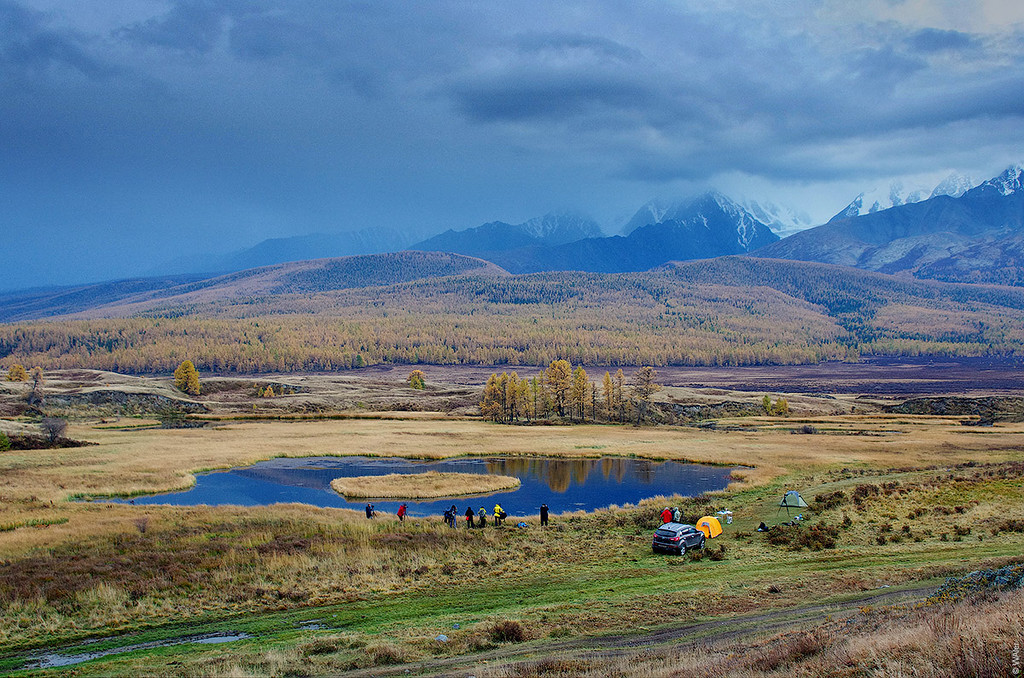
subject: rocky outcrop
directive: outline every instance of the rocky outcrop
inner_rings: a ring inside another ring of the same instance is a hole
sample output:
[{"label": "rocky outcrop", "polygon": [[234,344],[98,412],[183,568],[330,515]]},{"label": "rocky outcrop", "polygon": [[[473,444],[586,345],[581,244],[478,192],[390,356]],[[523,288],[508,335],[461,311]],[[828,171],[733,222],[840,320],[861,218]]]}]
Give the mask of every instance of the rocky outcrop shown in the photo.
[{"label": "rocky outcrop", "polygon": [[61,394],[47,394],[45,401],[48,408],[76,407],[86,405],[98,407],[105,407],[118,414],[163,414],[171,412],[187,414],[207,413],[210,409],[201,403],[150,393],[135,393],[117,390],[98,389],[81,393]]},{"label": "rocky outcrop", "polygon": [[760,405],[738,401],[724,401],[715,403],[652,403],[652,408],[660,411],[667,423],[683,422],[692,422],[723,418],[764,415],[764,410]]},{"label": "rocky outcrop", "polygon": [[901,414],[950,416],[978,416],[982,422],[1005,421],[1024,421],[1024,398],[1004,396],[992,396],[988,397],[940,397],[918,398],[908,400],[898,405],[894,405],[883,408],[887,412]]}]

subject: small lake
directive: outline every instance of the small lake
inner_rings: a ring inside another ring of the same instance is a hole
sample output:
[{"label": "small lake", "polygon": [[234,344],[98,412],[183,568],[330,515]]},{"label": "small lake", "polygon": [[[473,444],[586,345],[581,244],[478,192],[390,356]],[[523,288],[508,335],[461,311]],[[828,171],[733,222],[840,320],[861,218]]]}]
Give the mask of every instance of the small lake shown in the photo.
[{"label": "small lake", "polygon": [[277,503],[303,503],[318,506],[362,510],[367,500],[348,501],[329,487],[334,478],[399,473],[413,474],[431,471],[505,475],[520,478],[519,489],[480,496],[417,501],[409,500],[372,500],[377,512],[393,514],[401,503],[407,503],[410,516],[439,515],[454,503],[463,514],[468,504],[476,510],[485,505],[489,514],[498,502],[511,516],[535,515],[543,502],[555,513],[578,510],[590,511],[612,505],[634,504],[651,496],[676,494],[691,496],[726,488],[732,468],[631,458],[609,457],[590,459],[515,457],[492,458],[466,457],[443,460],[424,460],[352,456],[339,457],[279,458],[244,467],[198,475],[196,485],[187,491],[137,497],[132,500],[136,504],[209,505],[267,505]]}]

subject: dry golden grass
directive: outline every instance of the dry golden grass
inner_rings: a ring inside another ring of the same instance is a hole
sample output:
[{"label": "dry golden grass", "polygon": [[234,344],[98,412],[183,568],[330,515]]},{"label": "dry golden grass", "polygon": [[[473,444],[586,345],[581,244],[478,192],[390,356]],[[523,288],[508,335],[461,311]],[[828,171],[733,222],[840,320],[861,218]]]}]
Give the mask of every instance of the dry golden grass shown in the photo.
[{"label": "dry golden grass", "polygon": [[822,623],[811,628],[755,638],[714,638],[688,646],[605,653],[582,650],[532,661],[482,668],[477,674],[489,678],[594,678],[614,675],[623,678],[717,678],[723,676],[750,678],[774,676],[804,677],[839,676],[918,676],[923,678],[1011,676],[1020,674],[1020,647],[1024,641],[1020,621],[1024,612],[1024,593],[1017,591],[987,599],[981,597],[938,608],[913,609],[899,608],[883,612],[867,611],[848,618]]},{"label": "dry golden grass", "polygon": [[345,497],[372,498],[393,498],[420,499],[461,496],[487,493],[516,488],[521,484],[518,478],[507,476],[430,471],[418,474],[392,474],[377,476],[362,476],[333,479],[330,487]]},{"label": "dry golden grass", "polygon": [[[887,468],[1018,459],[1024,424],[1002,424],[992,427],[962,427],[958,419],[886,415],[849,415],[814,419],[787,420],[759,418],[719,422],[721,428],[735,426],[738,430],[708,430],[682,427],[578,426],[509,427],[475,420],[423,420],[411,419],[242,422],[209,428],[172,430],[157,429],[119,430],[76,424],[69,428],[69,436],[98,444],[80,448],[8,452],[0,456],[0,524],[68,517],[70,522],[41,529],[20,529],[0,534],[0,556],[11,556],[31,548],[120,529],[131,513],[116,507],[96,507],[65,501],[77,495],[120,495],[159,492],[191,487],[196,471],[245,465],[277,456],[366,455],[441,459],[465,455],[529,455],[573,457],[628,456],[750,466],[733,472],[734,488],[763,484],[783,474],[820,468]],[[788,430],[810,420],[823,433],[816,435],[791,435]]]}]

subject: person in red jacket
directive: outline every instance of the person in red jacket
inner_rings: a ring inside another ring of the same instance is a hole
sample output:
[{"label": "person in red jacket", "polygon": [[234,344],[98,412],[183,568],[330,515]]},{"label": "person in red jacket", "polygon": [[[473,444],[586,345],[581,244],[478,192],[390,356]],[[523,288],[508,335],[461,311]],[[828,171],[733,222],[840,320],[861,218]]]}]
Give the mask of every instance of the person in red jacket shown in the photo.
[{"label": "person in red jacket", "polygon": [[397,513],[399,520],[404,522],[405,517],[407,512],[407,507],[404,503],[399,506]]},{"label": "person in red jacket", "polygon": [[661,513],[661,517],[663,524],[666,523],[672,522],[673,517],[672,512],[667,506]]}]

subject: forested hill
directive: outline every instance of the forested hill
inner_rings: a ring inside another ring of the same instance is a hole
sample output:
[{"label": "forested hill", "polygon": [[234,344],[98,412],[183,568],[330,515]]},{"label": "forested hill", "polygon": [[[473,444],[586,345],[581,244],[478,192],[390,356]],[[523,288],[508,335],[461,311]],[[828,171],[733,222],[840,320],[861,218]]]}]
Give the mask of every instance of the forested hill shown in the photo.
[{"label": "forested hill", "polygon": [[183,306],[220,299],[258,298],[270,295],[321,292],[360,287],[369,287],[470,273],[484,275],[508,275],[505,271],[490,262],[457,254],[406,251],[393,253],[309,260],[250,269],[210,278],[185,277],[130,280],[62,288],[24,291],[0,295],[0,323],[74,314],[101,315],[130,315],[157,306]]},{"label": "forested hill", "polygon": [[[407,252],[407,259],[386,259],[396,270],[377,272],[370,257],[273,267],[194,286],[194,291],[92,310],[92,317],[0,325],[0,370],[14,363],[51,368],[87,367],[133,373],[168,372],[187,356],[200,370],[235,373],[342,370],[382,363],[515,365],[543,365],[561,357],[586,366],[795,364],[876,356],[1024,356],[1024,289],[913,280],[826,264],[734,257],[670,264],[648,272],[615,274],[558,272],[512,275],[478,260],[458,257],[434,259]],[[442,277],[414,276],[407,268],[431,261],[449,263],[429,270],[453,273]],[[390,275],[401,281],[381,285]]]}]

